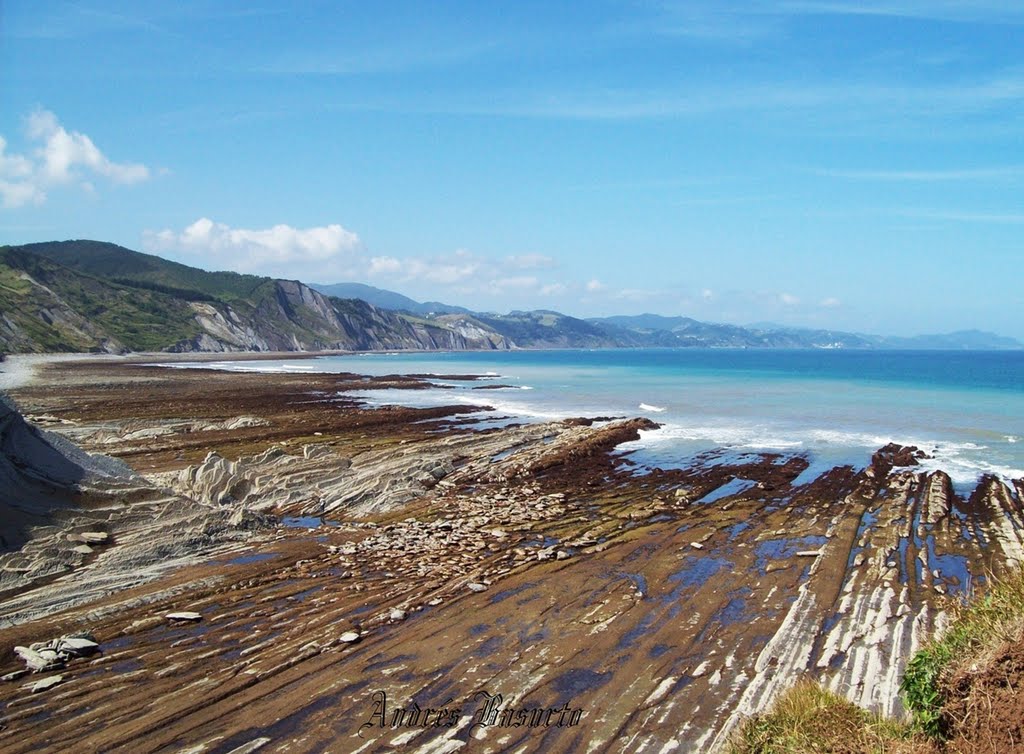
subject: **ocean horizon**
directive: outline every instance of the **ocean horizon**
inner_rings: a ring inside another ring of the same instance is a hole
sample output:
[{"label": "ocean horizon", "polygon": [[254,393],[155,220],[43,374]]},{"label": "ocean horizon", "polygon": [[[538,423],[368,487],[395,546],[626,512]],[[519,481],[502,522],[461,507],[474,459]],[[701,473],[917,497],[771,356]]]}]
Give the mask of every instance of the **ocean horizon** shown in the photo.
[{"label": "ocean horizon", "polygon": [[[769,452],[805,456],[811,464],[804,475],[808,481],[829,467],[848,464],[858,469],[868,464],[874,451],[890,442],[916,446],[930,457],[922,460],[923,470],[943,469],[961,492],[968,492],[984,473],[1007,479],[1024,477],[1024,351],[897,351],[702,349],[592,349],[366,353],[264,361],[184,363],[173,365],[250,372],[350,372],[374,376],[397,374],[432,375],[433,388],[417,390],[369,390],[353,395],[372,405],[398,404],[416,407],[461,404],[481,407],[479,426],[499,426],[513,422],[557,420],[572,417],[647,417],[662,425],[618,449],[641,467],[676,468],[730,458],[742,453]],[[475,381],[445,380],[444,376],[478,375]]]}]

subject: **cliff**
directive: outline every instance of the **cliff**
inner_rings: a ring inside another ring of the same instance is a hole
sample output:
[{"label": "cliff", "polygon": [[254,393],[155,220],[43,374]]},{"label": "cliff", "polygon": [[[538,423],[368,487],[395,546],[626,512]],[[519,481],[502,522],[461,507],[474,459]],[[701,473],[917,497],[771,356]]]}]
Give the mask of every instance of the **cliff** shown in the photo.
[{"label": "cliff", "polygon": [[300,282],[231,273],[210,273],[109,244],[85,240],[0,248],[0,350],[12,352],[79,351],[108,352],[139,351],[309,351],[324,350],[479,349],[510,348],[510,341],[487,326],[455,327],[404,313],[381,309],[360,300],[329,297]]}]

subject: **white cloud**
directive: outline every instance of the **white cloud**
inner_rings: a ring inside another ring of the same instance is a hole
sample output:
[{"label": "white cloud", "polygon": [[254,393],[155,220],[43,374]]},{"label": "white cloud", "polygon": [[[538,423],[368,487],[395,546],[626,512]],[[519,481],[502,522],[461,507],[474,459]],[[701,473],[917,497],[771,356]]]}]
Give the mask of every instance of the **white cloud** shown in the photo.
[{"label": "white cloud", "polygon": [[375,257],[371,259],[368,270],[368,274],[372,276],[398,275],[402,269],[402,265],[401,261],[393,257]]},{"label": "white cloud", "polygon": [[501,278],[494,280],[492,284],[496,291],[504,291],[509,289],[518,290],[522,290],[537,289],[539,285],[538,279],[533,276],[515,276],[513,277]]},{"label": "white cloud", "polygon": [[779,301],[783,304],[787,306],[794,306],[800,304],[800,299],[792,294],[783,292],[784,293],[779,294]]},{"label": "white cloud", "polygon": [[545,255],[534,253],[515,255],[506,257],[506,263],[511,267],[524,270],[535,269],[545,269],[557,266],[556,261],[551,257]]},{"label": "white cloud", "polygon": [[838,298],[834,297],[828,297],[822,300],[821,300],[819,305],[824,308],[836,308],[841,306],[841,302]]},{"label": "white cloud", "polygon": [[591,279],[585,286],[587,291],[593,293],[599,292],[605,290],[607,286],[606,286],[597,279]]},{"label": "white cloud", "polygon": [[554,283],[541,286],[540,290],[539,294],[546,297],[561,296],[568,292],[568,286],[562,283]]},{"label": "white cloud", "polygon": [[150,251],[170,251],[217,261],[239,271],[287,272],[286,266],[331,262],[343,256],[352,256],[361,248],[358,235],[337,224],[301,229],[282,224],[265,229],[234,228],[203,217],[177,233],[170,230],[145,232],[143,244]]},{"label": "white cloud", "polygon": [[91,179],[98,177],[104,178],[116,184],[132,184],[147,180],[152,172],[143,164],[113,162],[97,147],[90,137],[77,131],[67,131],[52,112],[38,109],[26,119],[26,134],[29,141],[37,145],[28,156],[20,154],[6,154],[7,140],[0,136],[0,202],[4,208],[15,208],[31,204],[40,204],[47,199],[47,189],[54,186],[75,185],[90,194],[96,189]]}]

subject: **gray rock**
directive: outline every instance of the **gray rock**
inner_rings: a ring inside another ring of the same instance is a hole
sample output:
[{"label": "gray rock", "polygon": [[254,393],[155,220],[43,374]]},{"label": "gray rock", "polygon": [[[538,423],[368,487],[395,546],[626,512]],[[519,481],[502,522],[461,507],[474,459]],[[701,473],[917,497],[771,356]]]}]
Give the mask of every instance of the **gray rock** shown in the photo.
[{"label": "gray rock", "polygon": [[478,593],[485,591],[489,588],[486,585],[478,582],[471,582],[467,584],[467,588],[472,591]]},{"label": "gray rock", "polygon": [[88,656],[99,650],[99,644],[93,640],[82,637],[75,637],[70,636],[62,637],[57,643],[57,653],[68,653],[75,656]]},{"label": "gray rock", "polygon": [[41,679],[29,685],[29,689],[31,693],[38,693],[46,690],[60,684],[63,680],[63,676],[59,675],[56,675]]},{"label": "gray rock", "polygon": [[110,536],[105,532],[84,532],[79,535],[85,544],[104,544],[108,542]]},{"label": "gray rock", "polygon": [[406,611],[398,608],[392,608],[389,613],[389,619],[396,622],[405,620],[409,614]]}]

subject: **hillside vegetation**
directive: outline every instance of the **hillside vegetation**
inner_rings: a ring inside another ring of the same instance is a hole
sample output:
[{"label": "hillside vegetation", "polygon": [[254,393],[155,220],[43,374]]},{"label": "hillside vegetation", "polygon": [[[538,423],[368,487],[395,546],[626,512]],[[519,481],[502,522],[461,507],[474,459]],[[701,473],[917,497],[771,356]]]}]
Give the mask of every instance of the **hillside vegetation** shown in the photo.
[{"label": "hillside vegetation", "polygon": [[415,316],[379,309],[363,301],[328,297],[299,282],[226,272],[208,272],[110,244],[92,241],[71,241],[0,247],[0,350],[8,352],[86,351],[101,352],[149,351],[284,351],[503,348],[511,345],[504,337],[482,326],[469,333]]},{"label": "hillside vegetation", "polygon": [[909,662],[900,689],[911,719],[903,721],[882,718],[824,690],[814,681],[800,682],[778,698],[770,711],[747,720],[734,735],[731,754],[770,754],[824,752],[859,754],[882,752],[909,754],[965,754],[972,751],[999,754],[1024,751],[1024,569],[1018,569],[1007,577],[991,583],[985,594],[966,603],[954,603],[954,617],[947,630],[923,647]]}]

